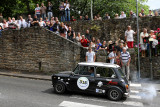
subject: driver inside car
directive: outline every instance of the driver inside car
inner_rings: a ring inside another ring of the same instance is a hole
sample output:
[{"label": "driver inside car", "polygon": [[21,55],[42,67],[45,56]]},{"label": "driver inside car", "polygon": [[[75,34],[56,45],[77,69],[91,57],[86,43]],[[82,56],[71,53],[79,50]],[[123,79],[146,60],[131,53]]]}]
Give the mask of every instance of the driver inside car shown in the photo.
[{"label": "driver inside car", "polygon": [[90,75],[90,76],[94,77],[94,68],[92,66],[89,71]]}]

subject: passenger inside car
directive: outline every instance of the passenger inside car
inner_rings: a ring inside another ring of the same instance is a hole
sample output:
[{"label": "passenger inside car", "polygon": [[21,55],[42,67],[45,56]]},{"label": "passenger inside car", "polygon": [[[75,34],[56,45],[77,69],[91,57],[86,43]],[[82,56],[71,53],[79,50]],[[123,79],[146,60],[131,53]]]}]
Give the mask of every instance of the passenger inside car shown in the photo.
[{"label": "passenger inside car", "polygon": [[94,68],[92,66],[89,71],[90,75],[90,76],[94,77]]}]

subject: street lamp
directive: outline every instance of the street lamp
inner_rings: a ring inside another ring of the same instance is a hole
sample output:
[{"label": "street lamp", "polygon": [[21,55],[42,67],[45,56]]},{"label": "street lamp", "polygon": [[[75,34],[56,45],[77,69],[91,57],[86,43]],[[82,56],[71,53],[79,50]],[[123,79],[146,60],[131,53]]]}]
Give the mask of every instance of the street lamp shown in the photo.
[{"label": "street lamp", "polygon": [[153,80],[153,76],[152,65],[152,52],[151,52],[153,40],[155,40],[153,38],[149,38],[149,44],[150,42],[149,46],[150,44],[150,50],[149,48],[150,52],[149,50],[150,54],[150,74],[151,78],[150,76],[151,80]]},{"label": "street lamp", "polygon": [[137,39],[138,53],[138,79],[140,79],[140,54],[139,51],[140,53],[139,48],[139,23],[138,10],[138,0],[136,0],[137,14]]}]

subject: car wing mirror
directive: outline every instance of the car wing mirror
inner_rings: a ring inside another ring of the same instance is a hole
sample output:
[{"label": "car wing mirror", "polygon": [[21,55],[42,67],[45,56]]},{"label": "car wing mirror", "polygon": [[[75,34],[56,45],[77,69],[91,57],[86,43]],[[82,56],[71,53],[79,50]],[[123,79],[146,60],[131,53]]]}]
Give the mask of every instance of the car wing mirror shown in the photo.
[{"label": "car wing mirror", "polygon": [[96,77],[100,77],[100,74],[96,74]]},{"label": "car wing mirror", "polygon": [[71,75],[74,76],[76,74],[73,72],[71,72]]}]

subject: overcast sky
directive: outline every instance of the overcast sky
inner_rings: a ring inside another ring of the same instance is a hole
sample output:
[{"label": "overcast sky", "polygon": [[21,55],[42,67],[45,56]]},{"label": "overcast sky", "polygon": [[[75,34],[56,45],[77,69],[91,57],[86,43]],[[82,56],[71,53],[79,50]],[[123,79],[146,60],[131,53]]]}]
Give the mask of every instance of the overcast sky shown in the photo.
[{"label": "overcast sky", "polygon": [[149,1],[145,4],[149,5],[151,10],[158,9],[160,9],[160,0],[147,0]]}]

